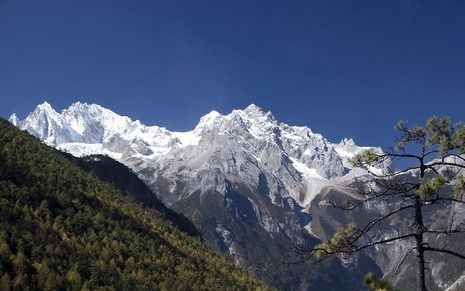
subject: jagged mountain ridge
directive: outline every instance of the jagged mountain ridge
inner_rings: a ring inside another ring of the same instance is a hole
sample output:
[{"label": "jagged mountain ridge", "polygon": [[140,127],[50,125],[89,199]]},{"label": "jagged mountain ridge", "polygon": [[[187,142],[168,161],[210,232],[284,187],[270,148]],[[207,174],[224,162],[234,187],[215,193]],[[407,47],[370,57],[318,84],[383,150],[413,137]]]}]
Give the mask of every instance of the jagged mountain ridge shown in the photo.
[{"label": "jagged mountain ridge", "polygon": [[321,135],[314,133],[307,127],[291,126],[278,122],[270,112],[266,112],[253,104],[242,110],[235,110],[226,115],[213,111],[201,118],[199,124],[190,132],[172,132],[157,126],[147,126],[97,105],[76,102],[59,114],[47,103],[41,104],[23,120],[19,120],[14,114],[9,121],[41,139],[47,144],[75,155],[105,154],[121,162],[133,170],[159,197],[163,202],[192,220],[207,242],[232,256],[238,264],[247,266],[274,285],[287,289],[303,289],[319,286],[319,290],[329,290],[343,286],[349,282],[355,287],[361,285],[363,273],[359,269],[347,268],[335,260],[328,267],[341,270],[338,280],[330,281],[325,277],[325,267],[318,267],[316,273],[312,266],[276,268],[291,255],[293,242],[314,241],[325,233],[334,230],[316,212],[326,213],[324,201],[317,200],[318,204],[312,203],[320,193],[337,193],[342,196],[351,194],[341,185],[359,172],[349,166],[348,158],[364,148],[358,146],[348,138],[337,144],[331,143]]},{"label": "jagged mountain ridge", "polygon": [[[321,135],[313,133],[309,127],[290,126],[283,123],[278,124],[271,112],[265,112],[257,106],[252,104],[243,110],[234,110],[226,116],[214,111],[201,118],[198,124],[191,132],[172,132],[162,127],[145,125],[138,121],[134,121],[125,116],[121,116],[98,105],[77,102],[58,113],[45,101],[23,120],[19,120],[14,113],[10,118],[11,123],[41,139],[47,144],[77,156],[83,156],[91,154],[105,154],[122,162],[137,159],[144,161],[152,161],[161,168],[169,162],[174,162],[173,156],[182,153],[191,152],[194,148],[199,155],[211,155],[206,159],[200,160],[196,157],[183,157],[194,167],[204,166],[199,164],[212,157],[214,153],[209,153],[207,148],[213,144],[221,142],[221,146],[236,142],[240,151],[257,166],[271,171],[280,166],[269,158],[271,152],[279,156],[279,162],[287,167],[286,177],[299,182],[306,180],[331,180],[346,175],[352,168],[346,160],[364,148],[356,146],[352,139],[344,139],[338,144],[331,143]],[[298,188],[297,184],[286,180],[289,195],[294,196],[291,189]]]}]

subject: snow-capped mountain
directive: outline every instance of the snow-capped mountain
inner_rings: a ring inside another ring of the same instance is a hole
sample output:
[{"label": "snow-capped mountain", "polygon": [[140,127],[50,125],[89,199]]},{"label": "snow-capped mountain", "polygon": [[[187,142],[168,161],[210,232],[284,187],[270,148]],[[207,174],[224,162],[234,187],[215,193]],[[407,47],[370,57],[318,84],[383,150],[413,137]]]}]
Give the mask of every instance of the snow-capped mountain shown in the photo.
[{"label": "snow-capped mountain", "polygon": [[351,169],[348,159],[364,148],[356,146],[352,139],[344,139],[338,144],[333,144],[307,127],[290,126],[276,121],[273,115],[252,104],[243,110],[235,110],[226,115],[213,111],[202,117],[197,126],[190,132],[172,132],[160,126],[148,126],[115,113],[98,105],[77,102],[58,113],[45,101],[23,120],[19,120],[14,113],[10,118],[10,122],[22,129],[26,130],[49,145],[78,156],[93,154],[105,154],[122,162],[134,169],[154,169],[154,176],[143,175],[148,183],[162,174],[166,176],[182,176],[193,179],[201,171],[215,168],[220,169],[224,177],[217,177],[215,188],[220,189],[224,186],[225,173],[229,177],[238,177],[255,185],[258,175],[239,175],[246,172],[240,167],[250,167],[252,172],[262,171],[275,182],[268,185],[276,192],[280,187],[281,197],[292,197],[304,208],[310,201],[309,197],[316,195],[319,189],[307,189],[302,197],[302,189],[308,187],[309,182],[316,184],[331,184],[331,181],[348,173]]},{"label": "snow-capped mountain", "polygon": [[[385,205],[369,205],[356,211],[348,212],[333,208],[328,201],[346,200],[354,194],[347,186],[366,173],[360,169],[352,168],[349,159],[359,152],[369,148],[357,146],[352,139],[344,139],[338,143],[332,143],[306,126],[291,126],[277,121],[273,115],[253,104],[242,110],[234,110],[227,115],[213,111],[202,117],[197,125],[189,132],[174,132],[158,126],[148,126],[95,104],[75,103],[58,113],[46,102],[40,105],[22,121],[14,113],[10,118],[11,123],[39,138],[49,145],[77,156],[96,154],[108,155],[132,169],[164,203],[189,218],[201,233],[207,243],[231,256],[237,264],[246,266],[273,285],[288,290],[362,290],[362,276],[369,271],[377,271],[395,282],[412,282],[412,272],[408,271],[414,262],[408,262],[400,269],[402,254],[409,251],[409,245],[400,243],[367,251],[350,260],[335,258],[322,265],[286,265],[282,263],[292,261],[294,243],[306,243],[313,244],[326,239],[337,229],[352,221],[362,225],[371,217],[383,212]],[[460,288],[463,278],[459,278],[465,265],[458,262],[446,266],[440,258],[432,258],[431,276],[441,291],[455,282],[451,288]],[[387,221],[388,226],[372,236],[402,233],[404,224],[395,220],[409,218],[401,217]],[[463,239],[448,239],[446,243],[460,249]],[[428,215],[435,219],[443,214],[434,211]],[[371,176],[364,176],[361,181],[370,182]]]},{"label": "snow-capped mountain", "polygon": [[[39,106],[22,121],[13,114],[10,119],[11,123],[41,139],[47,144],[77,156],[93,154],[105,154],[130,167],[158,196],[162,201],[191,219],[203,234],[206,241],[217,248],[230,254],[238,264],[246,265],[275,285],[287,288],[305,288],[315,285],[322,278],[309,275],[313,267],[301,266],[297,270],[288,267],[278,268],[273,266],[289,258],[293,242],[313,241],[340,225],[321,216],[327,206],[324,196],[350,195],[343,183],[358,173],[349,163],[349,158],[367,147],[358,147],[352,139],[344,139],[339,143],[332,143],[306,126],[291,126],[277,121],[271,112],[266,112],[253,104],[242,110],[234,110],[228,115],[213,111],[202,117],[195,128],[186,132],[173,132],[158,126],[148,126],[115,113],[96,104],[76,103],[58,113],[46,102]],[[343,267],[341,263],[334,262],[332,268],[340,268],[341,278],[325,288],[332,288],[364,275]],[[308,274],[308,279],[301,279],[302,274]]]}]

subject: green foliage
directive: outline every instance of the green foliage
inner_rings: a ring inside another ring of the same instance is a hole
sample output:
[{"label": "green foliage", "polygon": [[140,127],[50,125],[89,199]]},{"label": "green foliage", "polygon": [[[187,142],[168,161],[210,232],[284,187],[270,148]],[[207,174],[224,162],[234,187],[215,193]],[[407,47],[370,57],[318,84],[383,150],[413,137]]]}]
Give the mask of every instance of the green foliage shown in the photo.
[{"label": "green foliage", "polygon": [[450,122],[448,118],[444,117],[438,119],[434,116],[427,120],[426,129],[428,133],[428,137],[427,142],[430,145],[439,144],[441,152],[445,152],[452,148],[451,132],[452,130],[450,126]]},{"label": "green foliage", "polygon": [[395,149],[400,150],[402,151],[406,149],[406,145],[411,141],[424,140],[425,137],[427,133],[427,130],[421,126],[415,125],[409,128],[407,126],[407,122],[405,121],[400,121],[396,124],[395,128],[400,134],[399,140],[395,146]]},{"label": "green foliage", "polygon": [[386,280],[378,279],[375,275],[374,273],[370,272],[365,276],[364,281],[365,285],[367,286],[369,291],[394,291],[398,290],[390,286],[390,285]]},{"label": "green foliage", "polygon": [[436,116],[433,116],[427,120],[425,126],[421,126],[415,125],[409,128],[404,120],[398,123],[395,128],[400,134],[399,142],[397,144],[396,148],[400,150],[405,150],[406,143],[415,142],[420,145],[427,146],[438,150],[441,155],[451,151],[458,151],[463,153],[465,150],[465,126],[459,123],[454,125],[451,123],[448,117],[437,118]]},{"label": "green foliage", "polygon": [[428,200],[432,198],[437,195],[446,182],[446,180],[443,176],[439,175],[435,175],[433,178],[427,179],[423,179],[419,184],[418,188],[416,192],[417,194],[421,199]]},{"label": "green foliage", "polygon": [[348,247],[347,243],[350,239],[355,233],[357,229],[355,223],[349,223],[346,228],[342,228],[338,229],[334,235],[326,242],[321,243],[314,248],[315,252],[314,254],[317,259],[322,259],[329,255],[341,252]]},{"label": "green foliage", "polygon": [[349,160],[351,161],[352,166],[359,166],[363,165],[372,166],[379,162],[379,157],[377,153],[374,149],[367,149],[357,154]]},{"label": "green foliage", "polygon": [[143,208],[110,185],[85,172],[54,150],[0,119],[0,290],[59,290],[64,289],[79,290],[265,290],[269,288],[246,272],[236,268],[227,258],[217,255],[196,238],[183,234],[153,209]]}]

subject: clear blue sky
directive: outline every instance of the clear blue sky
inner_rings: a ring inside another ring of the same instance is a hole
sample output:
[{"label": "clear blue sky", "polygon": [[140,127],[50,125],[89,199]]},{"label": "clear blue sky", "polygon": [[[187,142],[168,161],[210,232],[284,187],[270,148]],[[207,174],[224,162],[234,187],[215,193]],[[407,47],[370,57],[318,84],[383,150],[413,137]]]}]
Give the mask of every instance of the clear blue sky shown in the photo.
[{"label": "clear blue sky", "polygon": [[38,104],[47,99],[58,111],[77,100],[96,103],[148,124],[164,126],[172,130],[191,129],[202,115],[214,109],[224,113],[254,103],[274,113],[278,120],[297,125],[306,125],[335,142],[346,136],[353,137],[361,145],[389,145],[393,139],[393,126],[398,119],[420,122],[432,114],[450,116],[455,120],[465,120],[465,1],[385,0],[347,1],[235,1],[119,1],[113,0],[45,1],[0,0],[0,116],[7,117],[15,111],[21,119]]}]

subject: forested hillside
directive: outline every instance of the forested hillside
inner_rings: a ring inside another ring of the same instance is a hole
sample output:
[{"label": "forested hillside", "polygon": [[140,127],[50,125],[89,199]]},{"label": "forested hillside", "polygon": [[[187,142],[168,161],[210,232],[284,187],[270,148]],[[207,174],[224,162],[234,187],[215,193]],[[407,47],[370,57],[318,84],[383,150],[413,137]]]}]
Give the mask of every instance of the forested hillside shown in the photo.
[{"label": "forested hillside", "polygon": [[143,206],[153,208],[159,212],[165,218],[173,223],[177,228],[186,233],[193,236],[200,236],[200,234],[192,222],[182,215],[166,207],[156,196],[128,167],[113,159],[107,156],[101,155],[92,155],[79,158],[64,152],[59,152],[86,171],[95,175],[100,179],[109,183],[125,194],[137,201],[142,202]]},{"label": "forested hillside", "polygon": [[198,240],[181,232],[151,208],[143,208],[110,185],[87,173],[51,148],[5,121],[0,119],[0,290],[28,290],[32,289],[55,290],[60,289],[83,290],[155,290],[192,290],[265,290],[269,288],[244,271],[235,268],[229,260],[214,253]]}]

